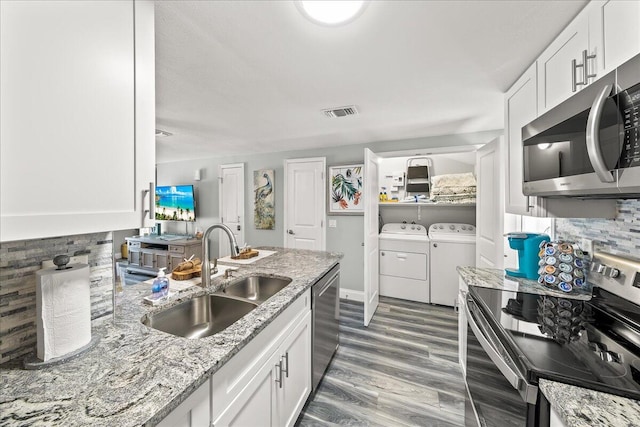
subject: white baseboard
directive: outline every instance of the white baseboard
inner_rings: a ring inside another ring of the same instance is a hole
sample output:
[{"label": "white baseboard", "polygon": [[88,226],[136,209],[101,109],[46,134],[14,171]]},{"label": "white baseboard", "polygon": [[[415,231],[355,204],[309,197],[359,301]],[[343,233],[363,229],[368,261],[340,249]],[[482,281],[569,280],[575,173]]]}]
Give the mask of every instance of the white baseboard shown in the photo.
[{"label": "white baseboard", "polygon": [[340,288],[340,298],[343,299],[351,300],[353,301],[364,302],[364,292],[362,291],[351,290],[351,289]]}]

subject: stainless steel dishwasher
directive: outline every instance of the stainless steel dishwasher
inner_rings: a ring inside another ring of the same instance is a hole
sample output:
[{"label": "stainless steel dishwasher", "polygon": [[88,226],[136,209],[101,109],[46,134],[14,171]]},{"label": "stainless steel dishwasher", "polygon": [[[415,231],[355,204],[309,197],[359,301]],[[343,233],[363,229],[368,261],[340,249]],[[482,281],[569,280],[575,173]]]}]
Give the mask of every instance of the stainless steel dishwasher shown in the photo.
[{"label": "stainless steel dishwasher", "polygon": [[340,265],[338,264],[313,285],[312,292],[312,391],[316,390],[339,344],[339,313]]}]

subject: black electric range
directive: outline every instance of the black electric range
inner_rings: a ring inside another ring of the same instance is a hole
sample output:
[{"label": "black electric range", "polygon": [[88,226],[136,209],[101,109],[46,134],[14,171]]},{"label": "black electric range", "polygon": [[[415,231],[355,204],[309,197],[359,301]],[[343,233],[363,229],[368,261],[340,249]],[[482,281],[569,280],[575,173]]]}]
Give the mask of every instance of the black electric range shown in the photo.
[{"label": "black electric range", "polygon": [[[596,289],[596,294],[591,301],[576,300],[486,288],[471,287],[470,293],[484,312],[494,331],[528,382],[537,384],[540,377],[640,400],[640,307],[605,290]],[[610,311],[614,306],[618,313]],[[628,322],[623,321],[620,312]]]},{"label": "black electric range", "polygon": [[595,253],[588,281],[594,286],[592,295],[551,295],[546,292],[498,289],[470,286],[464,309],[469,328],[467,336],[466,383],[480,425],[497,426],[508,425],[533,427],[549,425],[549,403],[538,388],[539,378],[547,379],[640,400],[640,260],[620,257],[605,253]]}]

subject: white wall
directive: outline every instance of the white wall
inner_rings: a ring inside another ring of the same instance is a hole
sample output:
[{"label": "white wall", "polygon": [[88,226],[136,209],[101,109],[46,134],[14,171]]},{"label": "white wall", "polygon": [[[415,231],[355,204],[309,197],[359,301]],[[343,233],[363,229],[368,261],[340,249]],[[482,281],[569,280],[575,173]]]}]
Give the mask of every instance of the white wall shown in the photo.
[{"label": "white wall", "polygon": [[[363,162],[365,146],[376,152],[385,152],[410,149],[483,144],[502,134],[501,130],[474,133],[422,138],[408,140],[388,141],[357,145],[252,155],[242,155],[219,158],[200,159],[170,163],[161,163],[157,165],[157,185],[195,184],[197,203],[196,209],[197,224],[163,222],[163,232],[193,233],[195,225],[203,229],[219,221],[218,204],[218,166],[222,164],[245,163],[245,182],[247,186],[245,205],[246,242],[254,246],[283,246],[284,215],[283,160],[291,158],[326,157],[328,166]],[[327,250],[341,252],[345,255],[341,263],[341,286],[346,289],[363,291],[363,216],[339,216],[335,215],[326,217],[337,221],[337,228],[327,228]],[[258,169],[275,169],[275,178],[276,230],[256,230],[253,226],[253,192],[251,187],[253,171]],[[195,169],[202,169],[201,181],[192,181]],[[217,238],[213,235],[212,244],[212,253],[217,254]]]}]

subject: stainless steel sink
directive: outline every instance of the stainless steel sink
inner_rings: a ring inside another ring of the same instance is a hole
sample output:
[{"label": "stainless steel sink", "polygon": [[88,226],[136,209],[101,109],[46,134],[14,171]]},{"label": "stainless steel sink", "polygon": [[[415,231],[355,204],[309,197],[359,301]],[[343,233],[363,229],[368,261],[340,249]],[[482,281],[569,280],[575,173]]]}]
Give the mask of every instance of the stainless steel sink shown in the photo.
[{"label": "stainless steel sink", "polygon": [[222,295],[211,294],[194,298],[154,314],[148,315],[144,318],[142,323],[154,329],[178,336],[192,339],[206,337],[221,331],[229,326],[257,307],[256,303]]},{"label": "stainless steel sink", "polygon": [[223,292],[228,295],[231,295],[243,298],[260,303],[265,301],[285,287],[293,280],[289,278],[280,278],[254,275],[256,276],[249,276],[229,285]]}]

